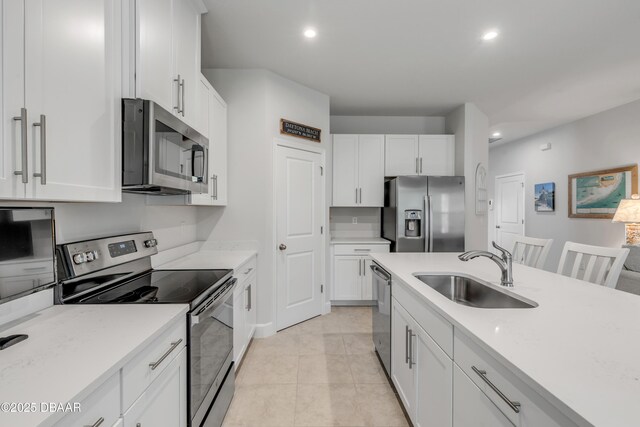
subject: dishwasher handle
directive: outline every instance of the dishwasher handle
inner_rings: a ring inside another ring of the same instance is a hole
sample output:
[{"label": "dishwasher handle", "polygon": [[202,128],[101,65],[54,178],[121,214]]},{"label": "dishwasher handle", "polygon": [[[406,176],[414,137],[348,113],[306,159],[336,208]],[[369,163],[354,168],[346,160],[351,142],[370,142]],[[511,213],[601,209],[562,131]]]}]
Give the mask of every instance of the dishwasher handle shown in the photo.
[{"label": "dishwasher handle", "polygon": [[370,268],[373,272],[373,273],[386,282],[390,282],[391,280],[391,275],[385,271],[375,264],[371,264]]}]

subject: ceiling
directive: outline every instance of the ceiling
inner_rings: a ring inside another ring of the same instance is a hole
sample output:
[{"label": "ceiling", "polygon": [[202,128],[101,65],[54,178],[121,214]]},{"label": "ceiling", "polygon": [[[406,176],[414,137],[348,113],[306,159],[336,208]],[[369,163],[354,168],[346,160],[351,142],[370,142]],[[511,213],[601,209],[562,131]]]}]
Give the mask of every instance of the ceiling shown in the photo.
[{"label": "ceiling", "polygon": [[[492,131],[501,131],[506,142],[623,104],[640,98],[640,0],[204,0],[210,12],[203,16],[203,68],[265,68],[331,96],[331,115],[381,115],[404,116],[444,115],[464,102],[473,102],[489,116]],[[494,41],[482,42],[481,35],[494,27],[501,33]],[[301,33],[310,26],[318,30],[317,38],[307,40]]]}]

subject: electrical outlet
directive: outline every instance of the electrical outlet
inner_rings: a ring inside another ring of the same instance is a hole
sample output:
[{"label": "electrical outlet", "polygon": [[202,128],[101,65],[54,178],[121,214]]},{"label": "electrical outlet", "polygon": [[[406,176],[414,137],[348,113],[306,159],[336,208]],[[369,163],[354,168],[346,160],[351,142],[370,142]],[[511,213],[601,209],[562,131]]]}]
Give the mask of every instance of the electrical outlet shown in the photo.
[{"label": "electrical outlet", "polygon": [[357,224],[358,222],[358,218],[356,217],[352,217],[352,224]]}]

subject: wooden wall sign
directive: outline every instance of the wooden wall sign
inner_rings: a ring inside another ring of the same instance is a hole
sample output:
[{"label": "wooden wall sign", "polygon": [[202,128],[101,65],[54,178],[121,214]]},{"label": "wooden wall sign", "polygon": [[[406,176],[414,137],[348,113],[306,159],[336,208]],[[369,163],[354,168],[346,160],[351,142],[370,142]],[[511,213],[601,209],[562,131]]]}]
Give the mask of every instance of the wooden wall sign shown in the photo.
[{"label": "wooden wall sign", "polygon": [[297,137],[320,143],[321,141],[321,129],[316,128],[301,124],[297,123],[284,119],[280,119],[280,133],[286,135]]}]

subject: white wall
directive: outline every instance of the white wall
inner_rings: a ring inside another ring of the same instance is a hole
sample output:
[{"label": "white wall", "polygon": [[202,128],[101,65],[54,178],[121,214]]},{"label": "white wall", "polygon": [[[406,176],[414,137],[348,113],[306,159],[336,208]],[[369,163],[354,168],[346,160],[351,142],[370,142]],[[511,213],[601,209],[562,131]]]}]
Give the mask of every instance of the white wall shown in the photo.
[{"label": "white wall", "polygon": [[402,116],[331,116],[331,134],[443,134],[445,130],[445,117],[424,117]]},{"label": "white wall", "polygon": [[[568,175],[576,173],[598,170],[638,163],[640,159],[640,100],[520,140],[490,148],[489,197],[494,198],[495,176],[520,171],[525,173],[525,233],[530,236],[555,239],[545,268],[552,271],[556,270],[563,245],[567,241],[614,247],[619,247],[624,241],[624,224],[614,224],[608,219],[590,219],[568,218]],[[536,213],[534,209],[534,183],[556,182],[556,211],[552,213]],[[490,212],[489,234],[493,234],[495,227],[493,212]],[[539,147],[546,143],[552,143],[552,150],[542,152]]]},{"label": "white wall", "polygon": [[487,168],[488,160],[488,139],[489,131],[487,116],[472,103],[466,103],[449,114],[446,118],[446,133],[456,134],[455,161],[455,175],[465,175],[465,249],[484,249],[488,247],[487,233],[486,233],[488,221],[487,214],[475,215],[475,176],[477,165],[482,162]]},{"label": "white wall", "polygon": [[[236,241],[253,242],[259,253],[259,271],[257,316],[261,334],[268,334],[275,325],[275,254],[273,214],[273,158],[274,138],[281,138],[302,145],[320,146],[327,150],[326,157],[329,166],[331,157],[329,130],[329,97],[264,70],[209,69],[202,72],[228,104],[228,165],[229,199],[228,207],[209,213],[203,209],[199,210],[198,238],[203,240],[232,242]],[[300,139],[279,135],[279,118],[285,118],[322,129],[322,143],[305,143]],[[326,217],[328,218],[329,195],[327,195]],[[324,176],[330,178],[331,172],[329,167]],[[327,189],[332,183],[327,179]]]},{"label": "white wall", "polygon": [[152,230],[159,241],[158,250],[164,250],[192,242],[196,240],[197,218],[196,208],[185,206],[152,206],[146,205],[146,196],[123,193],[122,203],[56,203],[0,202],[0,206],[51,206],[55,207],[57,243],[65,243],[73,241],[113,235],[113,234],[146,231]]}]

